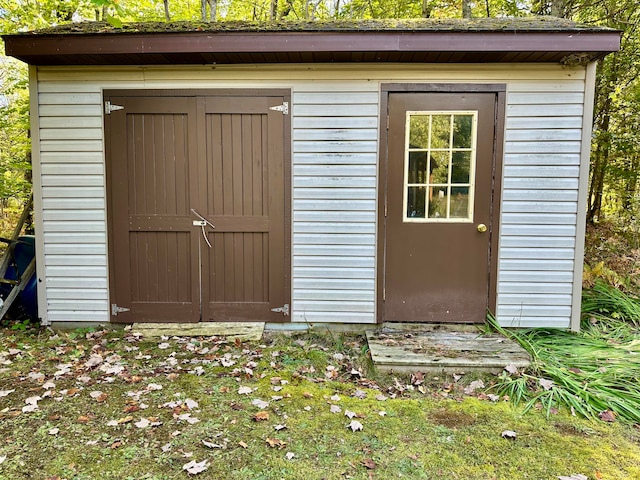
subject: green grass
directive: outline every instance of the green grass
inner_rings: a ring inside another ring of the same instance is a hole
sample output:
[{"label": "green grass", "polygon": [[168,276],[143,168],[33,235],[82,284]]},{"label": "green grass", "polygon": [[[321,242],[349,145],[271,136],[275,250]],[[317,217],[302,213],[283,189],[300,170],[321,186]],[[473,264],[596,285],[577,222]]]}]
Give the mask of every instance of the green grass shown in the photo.
[{"label": "green grass", "polygon": [[640,299],[630,295],[600,280],[594,283],[593,287],[584,291],[582,302],[582,310],[585,315],[608,324],[614,323],[619,325],[623,324],[632,326],[637,328],[640,327]]},{"label": "green grass", "polygon": [[[479,392],[479,398],[461,395],[464,386],[446,379],[430,379],[423,394],[407,379],[366,374],[369,363],[364,340],[359,336],[281,335],[266,337],[262,343],[227,343],[216,338],[144,340],[123,332],[81,332],[54,335],[47,330],[3,331],[0,343],[0,390],[16,390],[0,399],[0,457],[7,456],[0,466],[0,479],[52,478],[71,479],[180,479],[190,477],[181,467],[191,460],[209,462],[208,469],[195,477],[209,479],[341,479],[398,478],[421,479],[556,479],[558,475],[582,474],[603,479],[640,478],[640,431],[627,425],[588,421],[563,412],[549,415],[534,408],[528,413],[506,401],[492,402]],[[118,374],[84,366],[92,353],[123,367]],[[26,398],[44,393],[47,381],[52,381],[51,396],[38,401],[39,411],[22,413]],[[256,421],[255,398],[267,401],[268,420]],[[364,430],[348,430],[347,410],[355,413]],[[134,424],[144,417],[160,425],[140,429]],[[500,437],[503,430],[514,430],[518,435],[514,442]],[[200,421],[192,424],[179,418],[187,412]],[[267,438],[283,441],[283,448],[269,447]],[[56,375],[60,364],[69,364],[69,373]],[[103,402],[90,395],[99,390],[107,395]],[[190,411],[184,404],[188,398],[199,404]],[[256,389],[249,394],[239,394],[240,386]],[[351,373],[354,368],[363,371],[363,378]],[[340,413],[331,413],[331,405],[340,406]],[[223,447],[207,448],[203,440]],[[32,378],[35,373],[45,374],[43,379]],[[122,423],[108,426],[113,419]]]},{"label": "green grass", "polygon": [[597,418],[607,411],[613,412],[616,419],[631,423],[640,423],[640,300],[599,281],[594,285],[593,289],[585,291],[583,304],[584,318],[581,332],[577,334],[558,330],[536,329],[506,331],[498,326],[493,318],[489,316],[489,323],[496,329],[517,341],[529,352],[533,360],[532,367],[526,371],[513,374],[504,371],[492,388],[501,395],[506,395],[516,404],[525,404],[526,410],[536,406],[549,413],[559,408],[567,408],[572,412],[590,418]]}]

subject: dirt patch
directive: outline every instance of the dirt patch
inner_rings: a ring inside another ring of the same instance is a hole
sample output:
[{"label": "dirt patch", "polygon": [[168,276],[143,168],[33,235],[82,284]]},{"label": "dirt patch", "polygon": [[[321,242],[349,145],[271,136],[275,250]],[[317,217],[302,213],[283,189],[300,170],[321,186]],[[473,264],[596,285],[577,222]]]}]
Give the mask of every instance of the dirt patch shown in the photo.
[{"label": "dirt patch", "polygon": [[560,433],[566,435],[571,435],[575,436],[584,437],[594,434],[595,433],[592,429],[579,428],[574,425],[566,423],[556,422],[554,425],[555,429]]},{"label": "dirt patch", "polygon": [[428,419],[434,423],[451,429],[470,426],[476,423],[476,418],[468,413],[454,411],[447,409],[440,409],[432,412],[428,415]]}]

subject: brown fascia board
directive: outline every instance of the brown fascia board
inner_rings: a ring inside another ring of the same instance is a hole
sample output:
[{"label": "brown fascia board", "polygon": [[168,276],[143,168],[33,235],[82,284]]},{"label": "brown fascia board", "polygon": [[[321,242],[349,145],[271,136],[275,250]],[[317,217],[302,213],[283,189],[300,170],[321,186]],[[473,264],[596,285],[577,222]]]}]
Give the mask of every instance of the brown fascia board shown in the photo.
[{"label": "brown fascia board", "polygon": [[30,59],[49,57],[46,64],[55,64],[54,57],[64,57],[67,65],[74,55],[83,56],[105,56],[103,64],[112,64],[110,56],[131,54],[224,53],[345,52],[561,52],[590,52],[592,59],[620,49],[620,33],[616,31],[544,31],[526,32],[510,31],[494,32],[488,31],[456,32],[434,31],[412,32],[214,32],[148,34],[109,34],[5,35],[6,54],[30,63]]}]

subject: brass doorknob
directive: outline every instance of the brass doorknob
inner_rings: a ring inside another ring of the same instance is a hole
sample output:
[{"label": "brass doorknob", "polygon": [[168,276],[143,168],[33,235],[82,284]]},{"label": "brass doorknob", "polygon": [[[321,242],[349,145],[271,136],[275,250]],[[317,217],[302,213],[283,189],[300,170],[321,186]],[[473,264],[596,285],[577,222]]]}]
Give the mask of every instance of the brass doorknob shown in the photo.
[{"label": "brass doorknob", "polygon": [[487,231],[487,227],[486,225],[481,223],[482,224],[478,224],[477,229],[478,232],[483,233]]}]

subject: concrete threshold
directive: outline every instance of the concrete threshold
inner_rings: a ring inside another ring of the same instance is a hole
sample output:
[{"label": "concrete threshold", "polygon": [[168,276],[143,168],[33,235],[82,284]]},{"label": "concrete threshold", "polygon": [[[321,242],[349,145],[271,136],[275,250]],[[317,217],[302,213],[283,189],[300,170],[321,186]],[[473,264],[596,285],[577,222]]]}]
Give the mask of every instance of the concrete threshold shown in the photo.
[{"label": "concrete threshold", "polygon": [[444,374],[479,372],[498,373],[508,365],[513,365],[519,368],[527,367],[530,363],[528,352],[515,342],[498,334],[485,334],[473,325],[437,324],[385,324],[379,329],[366,331],[367,338],[373,362],[376,368],[381,371],[402,373],[419,372],[439,375]]}]

